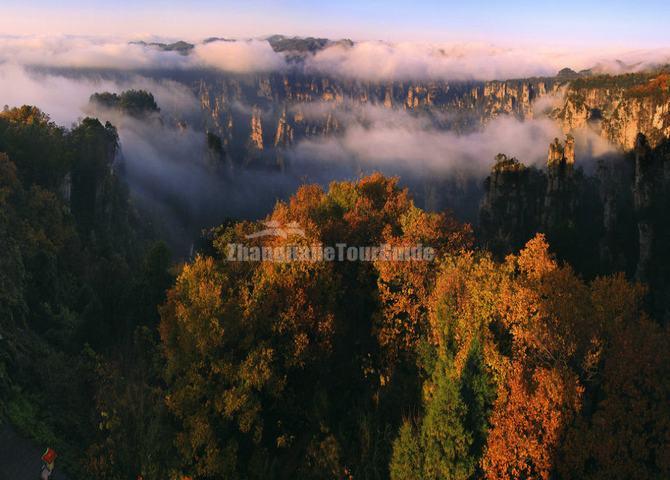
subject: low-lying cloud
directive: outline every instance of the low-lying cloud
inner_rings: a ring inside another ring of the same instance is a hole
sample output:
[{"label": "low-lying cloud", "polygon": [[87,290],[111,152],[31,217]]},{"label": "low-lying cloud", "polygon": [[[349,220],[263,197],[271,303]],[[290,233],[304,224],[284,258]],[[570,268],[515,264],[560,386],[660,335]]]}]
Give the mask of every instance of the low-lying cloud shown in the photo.
[{"label": "low-lying cloud", "polygon": [[194,63],[206,67],[210,67],[233,73],[245,73],[269,71],[281,71],[287,68],[284,56],[274,51],[267,41],[251,40],[233,42],[227,41],[218,41],[197,45],[194,49]]},{"label": "low-lying cloud", "polygon": [[131,70],[164,70],[215,69],[231,73],[283,72],[292,69],[303,69],[307,72],[375,81],[405,80],[499,80],[537,76],[553,76],[563,67],[580,70],[594,67],[597,72],[621,73],[627,71],[637,71],[670,61],[670,49],[623,51],[581,50],[556,48],[501,46],[483,43],[444,43],[438,44],[403,42],[360,41],[352,45],[336,43],[313,54],[302,54],[303,62],[296,62],[296,52],[275,52],[265,39],[248,39],[229,41],[196,42],[194,48],[187,52],[165,51],[153,45],[134,43],[126,39],[118,39],[64,36],[58,37],[17,37],[1,36],[0,41],[0,61],[31,66],[70,68]]},{"label": "low-lying cloud", "polygon": [[337,45],[319,52],[312,58],[308,59],[307,66],[310,70],[321,72],[335,73],[354,78],[364,78],[380,81],[388,79],[399,80],[414,80],[418,79],[439,80],[467,80],[476,79],[485,80],[554,75],[557,71],[557,63],[532,52],[480,44],[432,44],[369,42],[362,42],[350,47]]},{"label": "low-lying cloud", "polygon": [[123,155],[124,176],[130,187],[132,198],[155,223],[178,254],[185,254],[203,229],[218,225],[226,218],[258,218],[266,214],[278,198],[285,198],[297,188],[297,181],[262,172],[235,172],[235,177],[226,167],[207,155],[203,132],[190,128],[177,128],[173,125],[150,119],[138,119],[112,111],[96,111],[100,120],[108,120],[117,126]]},{"label": "low-lying cloud", "polygon": [[386,80],[500,80],[541,76],[553,76],[562,68],[568,67],[578,71],[593,68],[595,72],[616,74],[643,70],[670,61],[670,49],[666,49],[608,52],[588,50],[579,51],[540,47],[505,47],[481,43],[426,44],[422,43],[394,43],[367,41],[350,46],[336,45],[318,52],[306,62],[307,68],[313,71],[379,81]]},{"label": "low-lying cloud", "polygon": [[[250,172],[238,170],[234,175],[208,157],[199,102],[190,87],[172,80],[147,78],[139,75],[122,76],[114,80],[106,79],[95,75],[73,76],[29,69],[13,64],[0,64],[0,106],[35,105],[48,114],[55,123],[70,127],[86,116],[98,118],[102,122],[109,121],[117,128],[122,152],[123,175],[130,188],[131,197],[137,206],[144,211],[169,242],[178,255],[185,255],[203,228],[219,224],[226,218],[258,218],[266,214],[278,198],[287,198],[300,184],[300,176],[273,172]],[[90,94],[101,91],[120,92],[131,88],[151,91],[161,109],[161,113],[140,119],[89,103]]]},{"label": "low-lying cloud", "polygon": [[165,51],[155,46],[125,40],[82,37],[0,37],[0,62],[29,66],[76,69],[125,70],[180,70],[213,68],[232,73],[249,73],[267,71],[280,71],[287,66],[283,55],[276,53],[267,42],[262,40],[220,41],[197,44],[193,50],[185,55],[177,51]]},{"label": "low-lying cloud", "polygon": [[0,63],[0,106],[36,105],[60,125],[69,126],[90,113],[89,98],[93,93],[102,91],[119,92],[129,89],[143,89],[151,92],[166,115],[188,120],[201,118],[198,100],[192,90],[185,85],[168,79],[152,79],[138,75],[129,75],[111,80],[95,74],[75,77],[68,75],[31,69],[11,63]]},{"label": "low-lying cloud", "polygon": [[[502,116],[493,120],[480,130],[463,134],[436,128],[430,120],[401,111],[392,111],[376,106],[368,106],[356,112],[336,113],[345,127],[341,135],[317,139],[307,139],[299,143],[291,152],[292,161],[302,164],[309,162],[318,162],[331,167],[350,167],[352,171],[380,169],[414,177],[446,176],[456,174],[483,178],[490,170],[496,154],[501,153],[515,157],[526,164],[540,167],[546,162],[549,143],[555,138],[564,136],[557,123],[547,118],[522,121],[509,116]],[[613,150],[608,143],[589,130],[576,131],[577,155],[583,166],[590,168],[589,160]]]},{"label": "low-lying cloud", "polygon": [[165,52],[138,44],[130,43],[126,40],[99,38],[63,36],[44,37],[40,36],[31,37],[0,37],[0,61],[28,66],[67,68],[132,70],[151,69],[183,68],[188,66],[190,60],[173,52]]}]

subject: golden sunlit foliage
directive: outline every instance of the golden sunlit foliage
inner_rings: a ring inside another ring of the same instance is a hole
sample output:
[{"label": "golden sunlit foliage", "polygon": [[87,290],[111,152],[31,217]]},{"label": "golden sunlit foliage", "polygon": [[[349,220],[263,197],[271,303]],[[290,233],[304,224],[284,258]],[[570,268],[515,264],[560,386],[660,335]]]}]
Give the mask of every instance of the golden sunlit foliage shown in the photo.
[{"label": "golden sunlit foliage", "polygon": [[[279,203],[267,220],[279,225],[298,224],[305,235],[255,237],[244,241],[260,246],[359,244],[405,247],[420,244],[435,248],[433,262],[374,261],[370,262],[226,262],[227,246],[262,228],[245,222],[217,230],[214,241],[216,257],[199,257],[183,269],[162,310],[161,335],[167,363],[167,405],[179,421],[177,442],[185,470],[202,477],[221,476],[328,478],[490,478],[552,478],[559,472],[567,478],[589,475],[595,461],[603,472],[643,468],[649,478],[668,470],[666,427],[650,429],[624,414],[645,400],[639,419],[665,415],[663,370],[668,363],[636,353],[649,341],[667,359],[667,332],[646,320],[642,308],[645,289],[617,275],[586,282],[553,257],[542,234],[530,240],[520,252],[498,263],[486,252],[473,251],[471,231],[448,216],[419,210],[396,181],[377,174],[352,182],[334,182],[326,192],[317,186],[303,186],[287,203]],[[641,442],[646,447],[622,452],[628,441]],[[610,435],[609,441],[598,443],[596,435]],[[636,356],[645,362],[632,370]]]},{"label": "golden sunlit foliage", "polygon": [[[287,203],[279,203],[267,220],[283,226],[296,222],[305,235],[245,237],[259,228],[246,222],[217,231],[214,242],[218,257],[200,257],[184,267],[162,310],[161,335],[167,360],[168,406],[180,421],[181,429],[177,442],[183,458],[188,460],[194,473],[205,476],[247,475],[279,475],[277,461],[288,472],[298,472],[308,478],[318,478],[324,468],[337,477],[366,469],[385,469],[385,464],[366,465],[360,456],[384,446],[378,391],[400,351],[410,352],[426,328],[426,301],[433,276],[426,262],[311,262],[225,262],[229,243],[244,241],[258,246],[307,245],[413,245],[417,242],[434,247],[439,257],[469,246],[470,231],[444,215],[425,213],[414,206],[405,189],[398,188],[397,180],[375,174],[355,182],[334,182],[325,193],[319,186],[302,186]],[[370,436],[360,448],[343,431],[350,428],[368,430]]]},{"label": "golden sunlit foliage", "polygon": [[[496,400],[492,405],[485,448],[480,461],[481,475],[491,479],[514,478],[550,478],[559,470],[572,479],[587,475],[594,462],[605,464],[617,459],[610,472],[641,468],[649,478],[667,471],[665,456],[669,445],[665,427],[650,429],[624,413],[635,409],[628,399],[643,387],[645,404],[638,418],[653,414],[665,419],[668,406],[650,399],[663,397],[667,382],[662,381],[663,361],[650,361],[654,347],[660,358],[667,359],[667,333],[646,320],[641,310],[644,288],[628,283],[621,275],[599,278],[587,284],[568,267],[559,265],[548,252],[548,246],[542,236],[537,236],[516,256],[509,256],[503,264],[493,263],[487,255],[464,254],[444,262],[435,284],[430,317],[431,337],[439,356],[454,358],[456,371],[464,369],[472,343],[482,344],[483,360],[488,377],[497,384]],[[634,454],[611,450],[642,440],[646,449]],[[591,431],[596,428],[607,429],[608,440],[598,440]],[[636,368],[633,357],[644,358],[648,352],[649,360]],[[614,374],[611,368],[632,367]],[[433,380],[426,385],[432,389],[439,385]],[[615,392],[610,385],[614,380],[619,390]],[[598,467],[598,478],[606,478]],[[642,383],[637,387],[636,371]],[[625,430],[618,423],[629,422]],[[618,414],[612,409],[621,404]],[[666,342],[664,347],[654,342]]]}]

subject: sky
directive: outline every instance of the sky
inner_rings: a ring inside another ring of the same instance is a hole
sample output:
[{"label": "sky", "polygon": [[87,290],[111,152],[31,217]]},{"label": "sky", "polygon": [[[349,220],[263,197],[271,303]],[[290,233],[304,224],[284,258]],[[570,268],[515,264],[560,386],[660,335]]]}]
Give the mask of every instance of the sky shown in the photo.
[{"label": "sky", "polygon": [[498,0],[462,1],[441,0],[337,0],[331,1],[259,0],[0,0],[0,35],[100,35],[132,37],[197,40],[211,36],[254,37],[278,33],[304,36],[308,35],[359,40],[420,41],[487,41],[503,44],[584,45],[608,47],[648,48],[668,46],[667,19],[670,12],[670,4],[667,0],[609,1],[569,0]]}]

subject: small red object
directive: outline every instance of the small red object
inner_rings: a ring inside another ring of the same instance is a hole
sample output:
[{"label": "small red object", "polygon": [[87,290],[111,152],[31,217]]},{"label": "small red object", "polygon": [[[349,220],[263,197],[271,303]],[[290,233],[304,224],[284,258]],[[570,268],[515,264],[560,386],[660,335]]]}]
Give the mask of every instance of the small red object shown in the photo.
[{"label": "small red object", "polygon": [[57,453],[53,449],[49,448],[47,448],[41,458],[45,463],[49,464],[54,462],[57,457]]}]

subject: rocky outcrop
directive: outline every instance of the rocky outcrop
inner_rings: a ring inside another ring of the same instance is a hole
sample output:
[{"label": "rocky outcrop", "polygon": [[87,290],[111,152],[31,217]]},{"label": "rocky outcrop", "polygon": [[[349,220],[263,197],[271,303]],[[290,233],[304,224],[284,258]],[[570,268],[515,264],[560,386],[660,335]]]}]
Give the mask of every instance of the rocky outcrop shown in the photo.
[{"label": "rocky outcrop", "polygon": [[[307,136],[324,136],[336,134],[342,129],[336,111],[366,106],[406,111],[412,115],[421,116],[437,128],[465,132],[480,128],[498,116],[509,115],[519,119],[528,119],[534,116],[534,103],[543,96],[556,93],[563,83],[553,79],[539,79],[481,82],[414,81],[410,82],[371,82],[323,77],[292,73],[283,74],[272,73],[252,76],[206,76],[195,83],[204,117],[204,129],[218,134],[234,162],[242,163],[262,150],[269,160],[272,156],[277,132],[281,132],[281,138],[286,140],[290,131],[294,143]],[[262,130],[276,134],[262,141]],[[277,145],[286,144],[283,140]]]},{"label": "rocky outcrop", "polygon": [[642,134],[638,134],[634,150],[635,162],[635,175],[633,187],[633,201],[635,212],[637,218],[639,254],[636,274],[636,278],[641,281],[647,281],[652,257],[655,233],[654,209],[659,198],[658,184],[657,179],[662,170],[658,167],[662,167],[657,156],[653,155],[646,137]]},{"label": "rocky outcrop", "polygon": [[282,171],[286,169],[286,163],[285,150],[293,144],[294,133],[293,128],[287,121],[287,116],[285,108],[280,118],[275,135],[274,144],[276,151],[276,163]]},{"label": "rocky outcrop", "polygon": [[670,253],[667,249],[670,245],[670,197],[670,183],[667,176],[668,165],[670,161],[670,149],[667,141],[653,149],[644,135],[640,133],[636,139],[634,154],[635,171],[632,189],[634,210],[638,234],[638,260],[635,275],[638,280],[650,285],[652,308],[655,312],[669,321],[670,309]]},{"label": "rocky outcrop", "polygon": [[551,84],[550,89],[552,93],[560,84],[557,82],[536,81],[511,81],[487,82],[484,86],[481,98],[484,104],[484,117],[488,120],[496,117],[502,114],[509,114],[521,119],[526,119],[533,118],[533,102],[537,99],[547,94],[547,83]]},{"label": "rocky outcrop", "polygon": [[249,148],[255,150],[262,151],[264,147],[263,137],[262,118],[261,111],[258,107],[254,107],[252,111],[250,135],[249,138]]},{"label": "rocky outcrop", "polygon": [[206,133],[207,141],[207,145],[205,162],[208,167],[214,174],[225,175],[231,170],[232,166],[229,159],[222,140],[219,136],[211,132]]},{"label": "rocky outcrop", "polygon": [[247,166],[258,167],[262,162],[264,147],[263,131],[262,122],[262,112],[258,106],[253,106],[250,121],[250,129],[244,152],[244,165]]},{"label": "rocky outcrop", "polygon": [[282,35],[272,35],[266,39],[275,52],[289,52],[295,55],[303,53],[314,53],[331,46],[338,45],[344,47],[349,47],[353,46],[353,42],[349,39],[333,40],[325,38],[303,37],[289,37]]},{"label": "rocky outcrop", "polygon": [[293,144],[293,128],[287,121],[286,109],[284,109],[278,123],[274,141],[274,147],[284,148],[288,147]]},{"label": "rocky outcrop", "polygon": [[549,146],[547,165],[547,185],[545,193],[541,224],[546,232],[564,226],[573,222],[575,216],[577,195],[574,174],[575,153],[574,138],[570,134],[562,144],[557,137]]},{"label": "rocky outcrop", "polygon": [[533,168],[529,168],[515,158],[509,158],[503,154],[499,154],[489,176],[484,182],[485,196],[480,207],[479,225],[482,237],[489,248],[498,255],[502,255],[515,249],[524,244],[537,229],[538,219],[541,213],[543,193],[546,182],[542,173]]},{"label": "rocky outcrop", "polygon": [[574,264],[587,269],[592,256],[596,257],[601,228],[599,219],[601,212],[594,183],[585,178],[580,169],[575,169],[575,151],[574,138],[568,135],[563,143],[556,138],[549,146],[546,169],[542,170],[526,166],[514,159],[509,159],[504,155],[498,155],[496,162],[484,184],[485,196],[480,209],[480,236],[493,252],[501,256],[519,249],[537,232],[545,233],[553,246]]},{"label": "rocky outcrop", "polygon": [[670,233],[670,183],[668,172],[670,166],[670,141],[666,140],[653,148],[645,135],[641,134],[636,137],[636,147],[634,151],[634,178],[632,192],[635,217],[637,224],[639,255],[635,274],[637,279],[648,284],[650,291],[650,308],[657,318],[662,318],[666,324],[670,322]]},{"label": "rocky outcrop", "polygon": [[631,182],[634,177],[633,164],[626,157],[615,156],[602,159],[598,162],[596,175],[598,182],[598,196],[602,209],[602,236],[599,242],[599,261],[603,272],[625,272],[632,276],[635,272],[637,260],[637,229],[634,217]]},{"label": "rocky outcrop", "polygon": [[553,142],[549,146],[547,165],[550,168],[554,168],[559,167],[572,169],[575,162],[575,151],[574,138],[572,135],[568,134],[564,143],[561,143],[559,139],[555,138]]},{"label": "rocky outcrop", "polygon": [[564,142],[555,139],[549,146],[546,171],[526,167],[515,159],[499,154],[484,187],[485,196],[480,209],[480,238],[494,253],[501,256],[518,249],[537,232],[546,233],[553,250],[586,276],[610,272],[624,272],[649,286],[649,307],[655,317],[670,322],[670,189],[668,171],[670,160],[670,140],[652,147],[644,135],[636,136],[635,149],[627,155],[602,159],[594,177],[587,177],[575,166],[574,139],[568,135]]},{"label": "rocky outcrop", "polygon": [[575,80],[569,84],[562,104],[552,112],[552,116],[557,119],[566,133],[585,126],[591,126],[605,139],[626,150],[634,149],[637,133],[643,133],[653,148],[670,135],[670,77],[668,73],[615,76],[601,76]]}]

